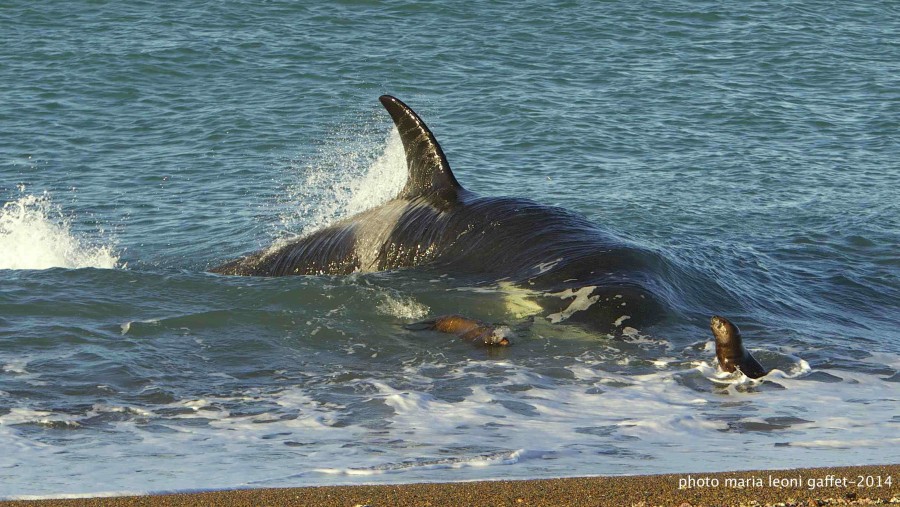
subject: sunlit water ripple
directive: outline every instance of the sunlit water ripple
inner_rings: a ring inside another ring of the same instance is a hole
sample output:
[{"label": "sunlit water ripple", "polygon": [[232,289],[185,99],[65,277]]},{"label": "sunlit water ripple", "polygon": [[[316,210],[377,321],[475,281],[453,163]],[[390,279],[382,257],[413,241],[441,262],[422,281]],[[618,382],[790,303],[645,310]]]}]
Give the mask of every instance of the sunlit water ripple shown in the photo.
[{"label": "sunlit water ripple", "polygon": [[[676,2],[606,4],[507,2],[432,6],[348,1],[326,4],[90,4],[16,2],[0,10],[0,286],[0,498],[217,488],[630,474],[897,462],[900,337],[900,213],[896,197],[900,182],[900,14],[894,2],[842,4],[760,2],[728,5]],[[679,272],[684,305],[665,324],[617,339],[540,321],[526,327],[509,289],[471,289],[448,274],[410,271],[340,277],[257,279],[209,275],[207,267],[390,199],[404,183],[403,152],[376,97],[395,94],[414,107],[434,130],[463,186],[485,195],[516,195],[573,209],[614,232],[664,255]],[[444,312],[508,323],[520,333],[513,346],[494,354],[442,336],[402,329],[409,320]],[[706,318],[715,311],[738,321],[759,361],[775,369],[762,383],[717,374]]]}]

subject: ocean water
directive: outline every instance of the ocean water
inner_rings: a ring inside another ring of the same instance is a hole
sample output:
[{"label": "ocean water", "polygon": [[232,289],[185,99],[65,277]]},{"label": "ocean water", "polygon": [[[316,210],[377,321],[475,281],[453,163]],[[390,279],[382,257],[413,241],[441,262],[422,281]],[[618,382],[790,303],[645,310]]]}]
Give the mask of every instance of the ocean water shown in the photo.
[{"label": "ocean water", "polygon": [[[201,489],[692,472],[898,462],[900,430],[900,10],[895,2],[512,2],[424,4],[400,1],[151,3],[12,1],[0,10],[0,498],[19,498]],[[244,278],[207,274],[217,263],[309,231],[392,198],[406,179],[402,147],[376,97],[391,92],[415,108],[436,133],[462,186],[485,195],[516,195],[575,210],[605,228],[661,254],[680,272],[682,303],[664,324],[617,339],[542,320],[523,326],[528,296],[510,287],[468,287],[446,273],[410,270],[342,277]],[[493,352],[438,334],[406,331],[403,323],[446,312],[508,324],[519,332],[513,346]],[[751,351],[773,371],[762,382],[717,373],[707,319],[717,312],[740,324]]]}]

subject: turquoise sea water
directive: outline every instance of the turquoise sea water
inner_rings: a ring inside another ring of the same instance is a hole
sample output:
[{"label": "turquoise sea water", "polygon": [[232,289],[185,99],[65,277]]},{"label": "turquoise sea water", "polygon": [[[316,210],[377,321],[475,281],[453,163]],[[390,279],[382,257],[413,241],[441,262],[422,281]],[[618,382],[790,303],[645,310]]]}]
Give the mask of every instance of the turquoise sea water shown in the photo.
[{"label": "turquoise sea water", "polygon": [[[895,2],[602,2],[418,3],[347,1],[330,3],[11,2],[0,7],[0,334],[0,497],[376,482],[403,482],[698,471],[897,462],[900,387],[900,165],[900,9]],[[597,224],[662,254],[687,275],[676,319],[623,340],[540,322],[522,331],[514,346],[495,355],[443,336],[406,332],[401,324],[426,315],[461,313],[516,326],[521,320],[511,288],[468,288],[433,273],[409,271],[370,275],[261,279],[214,276],[204,270],[285,237],[306,232],[394,196],[405,175],[401,148],[376,97],[391,92],[415,108],[435,132],[462,186],[486,195],[517,195],[579,211]],[[739,322],[760,362],[778,370],[761,383],[717,376],[705,318],[716,312]]]}]

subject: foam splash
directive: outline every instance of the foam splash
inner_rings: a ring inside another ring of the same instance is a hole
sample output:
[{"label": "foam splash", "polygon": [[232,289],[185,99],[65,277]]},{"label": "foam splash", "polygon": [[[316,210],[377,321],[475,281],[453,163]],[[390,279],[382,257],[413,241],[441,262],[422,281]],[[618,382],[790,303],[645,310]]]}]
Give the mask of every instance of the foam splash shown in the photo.
[{"label": "foam splash", "polygon": [[818,440],[791,442],[788,444],[792,447],[815,448],[852,449],[864,447],[872,447],[895,446],[900,444],[900,438],[880,438],[876,439],[860,439],[838,440]]},{"label": "foam splash", "polygon": [[398,133],[393,127],[382,143],[372,143],[365,140],[326,147],[315,159],[302,169],[299,182],[288,189],[288,199],[291,203],[290,210],[281,216],[281,225],[290,237],[303,236],[329,225],[345,217],[351,216],[384,203],[395,197],[402,189],[408,177],[404,150]]},{"label": "foam splash", "polygon": [[396,297],[391,295],[385,295],[384,299],[376,308],[380,313],[407,320],[416,319],[421,319],[427,316],[429,311],[429,307],[411,298]]},{"label": "foam splash", "polygon": [[566,320],[572,315],[577,312],[586,310],[600,299],[600,296],[593,296],[589,295],[596,289],[596,286],[588,286],[575,291],[572,289],[567,289],[561,292],[549,294],[564,299],[574,298],[568,307],[561,312],[548,315],[550,322],[555,324]]},{"label": "foam splash", "polygon": [[540,453],[529,452],[523,449],[512,451],[505,451],[466,458],[423,459],[405,462],[380,464],[366,468],[323,468],[312,470],[316,473],[330,475],[365,476],[406,472],[413,469],[426,470],[458,469],[467,468],[482,468],[500,465],[513,465],[518,463],[523,459]]},{"label": "foam splash", "polygon": [[55,267],[70,268],[84,268],[89,267],[111,269],[117,267],[118,259],[111,245],[97,245],[72,230],[70,217],[66,217],[52,202],[47,192],[40,195],[26,195],[16,200],[5,203],[0,211],[0,269],[46,269]]},{"label": "foam splash", "polygon": [[123,490],[121,491],[109,491],[82,493],[51,494],[45,495],[13,495],[3,498],[4,501],[29,501],[52,500],[80,499],[111,498],[127,496],[142,496],[152,494],[157,494],[166,493],[166,491],[159,492],[142,490]]}]

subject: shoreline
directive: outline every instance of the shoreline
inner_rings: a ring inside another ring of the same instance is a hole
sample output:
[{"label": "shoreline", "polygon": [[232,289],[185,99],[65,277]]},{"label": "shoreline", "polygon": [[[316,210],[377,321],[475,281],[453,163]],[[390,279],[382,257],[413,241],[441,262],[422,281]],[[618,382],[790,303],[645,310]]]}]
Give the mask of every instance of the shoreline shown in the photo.
[{"label": "shoreline", "polygon": [[242,489],[134,496],[0,501],[0,506],[162,506],[166,507],[280,505],[340,507],[467,506],[585,506],[594,505],[639,506],[674,505],[680,507],[714,505],[817,505],[900,505],[900,464],[882,465],[653,475],[585,477],[521,480],[494,480],[475,482],[299,487],[293,488]]}]

